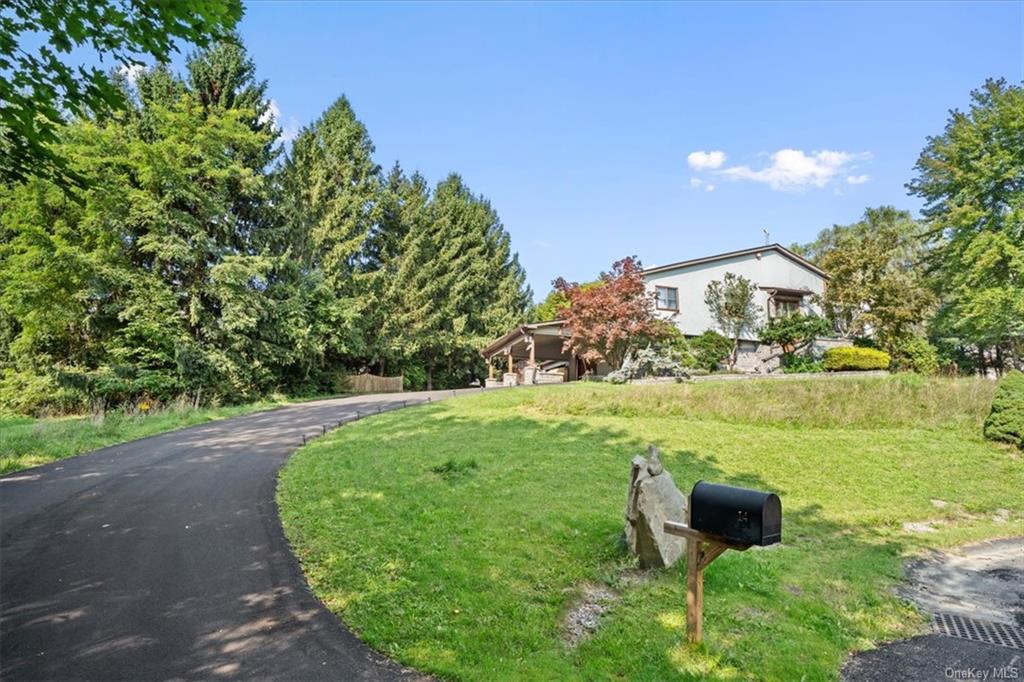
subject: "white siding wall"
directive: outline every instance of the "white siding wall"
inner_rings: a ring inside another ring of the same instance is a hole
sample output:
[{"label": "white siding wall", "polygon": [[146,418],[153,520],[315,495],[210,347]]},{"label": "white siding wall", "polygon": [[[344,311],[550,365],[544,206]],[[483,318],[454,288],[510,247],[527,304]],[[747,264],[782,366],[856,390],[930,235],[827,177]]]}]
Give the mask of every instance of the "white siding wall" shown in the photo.
[{"label": "white siding wall", "polygon": [[[680,311],[671,319],[685,335],[698,335],[711,328],[719,332],[704,301],[705,291],[711,281],[722,280],[727,272],[746,277],[758,286],[808,290],[819,295],[824,293],[824,278],[773,249],[767,248],[757,258],[755,254],[745,255],[646,275],[647,285],[652,292],[656,286],[677,287]],[[762,324],[767,318],[768,292],[758,290],[755,300],[762,317]],[[812,310],[820,314],[821,310],[809,305],[806,297],[804,311]],[[659,310],[659,315],[669,319],[671,313]]]}]

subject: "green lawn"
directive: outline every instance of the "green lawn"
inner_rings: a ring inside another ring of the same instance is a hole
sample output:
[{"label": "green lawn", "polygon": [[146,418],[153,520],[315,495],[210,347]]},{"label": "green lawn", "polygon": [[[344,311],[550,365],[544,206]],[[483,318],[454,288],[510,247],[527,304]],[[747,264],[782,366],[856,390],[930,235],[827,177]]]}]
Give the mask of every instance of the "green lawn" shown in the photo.
[{"label": "green lawn", "polygon": [[167,408],[148,414],[129,415],[118,411],[110,411],[103,417],[76,416],[35,419],[28,417],[0,415],[0,475],[90,451],[95,449],[209,421],[267,409],[287,403],[287,399],[282,397],[248,404],[228,407],[194,409],[188,408]]},{"label": "green lawn", "polygon": [[[984,380],[893,378],[735,382],[643,387],[590,384],[497,391],[374,417],[345,427],[299,450],[281,474],[278,497],[285,528],[317,595],[369,644],[411,666],[449,679],[605,679],[654,680],[684,678],[832,679],[848,652],[922,631],[925,619],[891,595],[905,557],[926,548],[1022,532],[1024,469],[1016,451],[986,443],[979,432],[994,387]],[[686,646],[683,567],[639,574],[624,551],[621,537],[630,459],[651,443],[660,446],[666,466],[686,492],[699,478],[778,491],[784,504],[784,543],[773,548],[725,554],[706,573],[704,647]],[[572,650],[563,643],[561,621],[586,584],[608,586],[620,595],[594,635]],[[904,521],[933,522],[935,532],[916,533],[903,529]],[[1013,510],[1009,522],[997,516],[1000,509]]]}]

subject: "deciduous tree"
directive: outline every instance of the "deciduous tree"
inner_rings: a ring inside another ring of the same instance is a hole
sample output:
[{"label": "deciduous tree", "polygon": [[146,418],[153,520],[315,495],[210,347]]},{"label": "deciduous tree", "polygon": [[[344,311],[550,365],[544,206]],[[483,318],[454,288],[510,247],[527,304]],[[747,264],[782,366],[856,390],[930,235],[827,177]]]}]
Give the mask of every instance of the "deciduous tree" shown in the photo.
[{"label": "deciduous tree", "polygon": [[633,256],[614,262],[611,271],[600,274],[600,286],[583,285],[560,278],[554,281],[555,290],[561,293],[569,303],[563,314],[570,335],[565,342],[565,348],[574,352],[585,360],[592,363],[602,359],[613,369],[619,369],[631,348],[643,342],[658,337],[663,329],[662,322],[655,314],[654,294],[646,289],[641,263]]},{"label": "deciduous tree", "polygon": [[740,339],[743,333],[756,333],[760,317],[754,299],[757,286],[745,277],[727,271],[722,280],[709,282],[705,292],[705,302],[713,318],[723,334],[732,340],[732,350],[728,359],[729,370],[735,369]]},{"label": "deciduous tree", "polygon": [[863,219],[851,225],[832,227],[833,240],[831,247],[820,256],[819,265],[831,276],[822,301],[826,314],[833,318],[841,334],[854,336],[871,335],[880,346],[892,354],[896,347],[912,336],[923,336],[927,331],[927,322],[934,311],[935,298],[927,285],[924,266],[927,251],[921,239],[922,227],[907,211],[900,211],[890,206],[866,209]]},{"label": "deciduous tree", "polygon": [[981,350],[993,349],[999,371],[1005,364],[1024,368],[1024,87],[992,79],[972,93],[969,111],[952,110],[944,132],[929,139],[916,164],[917,177],[907,184],[909,192],[925,200],[924,208],[934,285],[942,300],[937,325],[945,335],[957,337]]},{"label": "deciduous tree", "polygon": [[140,66],[144,57],[165,63],[177,49],[176,42],[183,41],[204,47],[217,39],[226,37],[243,14],[241,0],[210,0],[202,3],[131,0],[95,0],[85,3],[38,0],[7,0],[0,16],[0,120],[0,182],[11,183],[36,176],[52,179],[63,185],[83,182],[86,176],[72,168],[58,147],[60,129],[70,117],[99,117],[123,109],[129,104],[115,78],[101,69],[70,65],[67,56],[77,48],[88,48],[124,67]]}]

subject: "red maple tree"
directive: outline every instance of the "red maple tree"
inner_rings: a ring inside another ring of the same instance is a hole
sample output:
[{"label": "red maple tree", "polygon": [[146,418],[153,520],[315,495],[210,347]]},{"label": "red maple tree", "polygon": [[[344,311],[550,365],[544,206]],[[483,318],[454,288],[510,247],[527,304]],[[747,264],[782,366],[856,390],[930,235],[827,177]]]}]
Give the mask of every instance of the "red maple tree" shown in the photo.
[{"label": "red maple tree", "polygon": [[571,350],[590,364],[602,359],[614,369],[620,368],[626,356],[635,345],[645,340],[655,339],[664,334],[665,323],[655,316],[654,293],[646,290],[641,263],[633,256],[615,262],[610,272],[600,274],[600,286],[585,288],[578,283],[559,278],[553,282],[554,287],[565,296],[568,306],[562,310],[560,317],[565,321],[569,335],[564,344],[564,350]]}]

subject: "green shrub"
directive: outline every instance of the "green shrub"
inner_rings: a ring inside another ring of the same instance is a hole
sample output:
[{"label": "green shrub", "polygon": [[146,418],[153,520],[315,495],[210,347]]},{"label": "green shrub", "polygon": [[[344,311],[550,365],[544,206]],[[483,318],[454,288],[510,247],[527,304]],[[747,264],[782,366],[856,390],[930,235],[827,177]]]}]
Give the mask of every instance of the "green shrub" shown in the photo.
[{"label": "green shrub", "polygon": [[732,341],[726,337],[711,330],[707,330],[701,335],[689,340],[690,349],[698,368],[714,371],[728,357],[732,350]]},{"label": "green shrub", "polygon": [[910,371],[920,374],[930,375],[938,373],[939,365],[938,349],[922,337],[911,337],[898,342],[892,350],[892,368],[899,371]]},{"label": "green shrub", "polygon": [[803,354],[787,353],[782,356],[781,361],[781,366],[783,373],[788,374],[811,373],[824,371],[824,365],[822,361],[814,358],[811,354]]},{"label": "green shrub", "polygon": [[1024,451],[1024,373],[1017,371],[1010,371],[1000,381],[993,399],[990,413],[984,424],[984,435],[988,439],[1012,443]]},{"label": "green shrub", "polygon": [[769,345],[790,346],[787,350],[792,351],[792,347],[806,345],[818,337],[824,337],[834,335],[834,330],[832,322],[826,318],[814,315],[807,315],[800,313],[795,313],[787,316],[772,318],[762,330],[760,334],[762,342]]},{"label": "green shrub", "polygon": [[887,369],[890,364],[890,357],[888,353],[876,349],[856,347],[842,347],[827,350],[824,355],[824,368],[829,371],[874,370]]},{"label": "green shrub", "polygon": [[84,392],[72,387],[59,384],[53,373],[40,374],[8,368],[3,370],[0,376],[0,412],[6,412],[26,415],[65,414],[82,411],[88,405],[88,397]]}]

